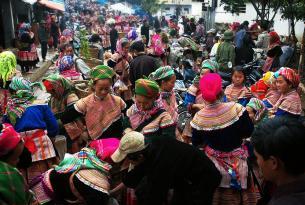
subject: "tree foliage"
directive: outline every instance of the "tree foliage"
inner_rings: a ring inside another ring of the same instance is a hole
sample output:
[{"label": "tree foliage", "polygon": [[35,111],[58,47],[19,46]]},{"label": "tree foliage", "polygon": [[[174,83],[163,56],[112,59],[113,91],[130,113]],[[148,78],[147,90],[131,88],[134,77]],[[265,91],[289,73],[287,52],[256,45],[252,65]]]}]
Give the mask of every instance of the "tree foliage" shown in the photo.
[{"label": "tree foliage", "polygon": [[221,4],[224,4],[225,6],[225,10],[229,11],[230,12],[239,14],[238,13],[238,7],[247,3],[251,3],[256,11],[258,20],[263,21],[270,21],[270,22],[274,19],[275,15],[279,9],[281,4],[281,1],[277,0],[221,0]]},{"label": "tree foliage", "polygon": [[150,14],[152,14],[157,13],[160,8],[161,8],[162,4],[161,2],[160,4],[158,0],[125,0],[128,2],[134,5],[138,5],[139,6],[145,11]]}]

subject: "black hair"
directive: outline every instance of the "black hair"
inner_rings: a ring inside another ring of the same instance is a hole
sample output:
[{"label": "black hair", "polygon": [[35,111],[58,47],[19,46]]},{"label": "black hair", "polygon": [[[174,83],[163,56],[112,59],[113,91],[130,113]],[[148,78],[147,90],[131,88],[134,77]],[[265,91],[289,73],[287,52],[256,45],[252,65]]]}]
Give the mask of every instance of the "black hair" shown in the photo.
[{"label": "black hair", "polygon": [[241,72],[244,76],[244,83],[246,80],[246,75],[245,71],[242,66],[235,66],[233,69],[232,74],[232,78],[235,72]]},{"label": "black hair", "polygon": [[138,160],[140,157],[140,155],[143,155],[145,159],[149,154],[150,150],[151,149],[149,143],[144,149],[133,153],[131,153],[127,155],[127,158],[131,160]]},{"label": "black hair", "polygon": [[121,44],[122,48],[123,48],[130,43],[127,41],[123,41]]},{"label": "black hair", "polygon": [[256,152],[260,154],[265,160],[272,156],[280,159],[283,163],[286,171],[290,174],[296,176],[304,173],[305,169],[305,148],[305,128],[303,124],[298,119],[286,117],[277,117],[264,122],[257,127],[252,135],[251,142],[254,147]]},{"label": "black hair", "polygon": [[220,39],[220,37],[219,36],[215,36],[214,40],[215,39],[217,41],[221,40]]},{"label": "black hair", "polygon": [[143,42],[141,41],[137,41],[133,43],[132,43],[130,47],[130,51],[144,52],[145,50],[145,46]]},{"label": "black hair", "polygon": [[262,21],[260,27],[265,31],[267,31],[269,26],[267,25],[269,25],[267,21]]}]

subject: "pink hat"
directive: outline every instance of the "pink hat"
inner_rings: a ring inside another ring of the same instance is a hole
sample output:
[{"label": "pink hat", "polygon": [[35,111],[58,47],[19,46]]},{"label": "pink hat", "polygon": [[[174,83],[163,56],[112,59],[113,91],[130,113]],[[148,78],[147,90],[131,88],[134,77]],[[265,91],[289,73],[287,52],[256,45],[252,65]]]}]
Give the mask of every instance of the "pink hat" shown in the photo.
[{"label": "pink hat", "polygon": [[19,133],[16,132],[12,125],[5,123],[1,125],[3,128],[0,133],[0,156],[3,156],[7,154],[11,151],[15,149],[18,143],[20,142],[21,138],[19,134]]},{"label": "pink hat", "polygon": [[202,77],[199,84],[203,99],[208,102],[212,103],[216,101],[217,99],[217,95],[221,92],[222,88],[222,81],[220,75],[215,73],[208,73],[208,74]]}]

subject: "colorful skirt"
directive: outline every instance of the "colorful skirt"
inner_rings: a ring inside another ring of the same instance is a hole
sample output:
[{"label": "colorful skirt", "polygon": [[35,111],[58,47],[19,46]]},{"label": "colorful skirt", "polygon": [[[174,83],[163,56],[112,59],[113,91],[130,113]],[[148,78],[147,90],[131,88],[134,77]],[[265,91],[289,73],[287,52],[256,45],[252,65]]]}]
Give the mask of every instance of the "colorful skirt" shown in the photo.
[{"label": "colorful skirt", "polygon": [[213,162],[222,175],[222,179],[220,185],[216,190],[213,197],[213,205],[241,205],[239,204],[248,205],[255,205],[259,197],[259,192],[257,188],[255,188],[253,180],[251,176],[248,172],[248,167],[247,163],[248,151],[245,145],[230,152],[223,152],[215,150],[207,146],[204,150],[206,154]]},{"label": "colorful skirt", "polygon": [[39,61],[38,53],[37,52],[36,48],[34,48],[30,50],[32,51],[23,51],[21,50],[17,52],[17,61],[19,65],[24,66],[35,66]]}]

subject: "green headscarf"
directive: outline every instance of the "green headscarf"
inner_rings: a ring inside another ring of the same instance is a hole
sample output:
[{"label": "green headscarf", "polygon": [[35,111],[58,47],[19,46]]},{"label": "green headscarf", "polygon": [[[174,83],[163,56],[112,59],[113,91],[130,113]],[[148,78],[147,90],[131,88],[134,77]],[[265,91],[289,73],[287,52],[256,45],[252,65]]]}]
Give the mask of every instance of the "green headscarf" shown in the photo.
[{"label": "green headscarf", "polygon": [[255,122],[258,122],[267,116],[266,113],[267,115],[267,110],[264,103],[260,100],[256,98],[251,98],[249,102],[246,106],[247,106],[251,108],[256,111],[254,118]]},{"label": "green headscarf", "polygon": [[33,86],[38,84],[36,83],[32,84],[31,82],[27,80],[22,77],[14,77],[11,82],[9,86],[12,90],[16,91],[16,93],[11,96],[8,101],[7,106],[6,112],[8,116],[11,123],[11,124],[15,125],[18,118],[20,118],[25,111],[26,109],[35,99],[33,91]]},{"label": "green headscarf", "polygon": [[216,72],[218,71],[219,67],[218,63],[215,61],[207,59],[208,60],[205,60],[202,62],[201,69],[208,69],[215,73]]},{"label": "green headscarf", "polygon": [[164,79],[175,74],[174,69],[169,66],[164,66],[159,68],[148,76],[149,79],[152,80],[156,81]]},{"label": "green headscarf", "polygon": [[135,93],[136,95],[140,95],[145,96],[151,98],[158,96],[159,92],[159,85],[154,81],[146,79],[138,79],[135,83]]},{"label": "green headscarf", "polygon": [[108,66],[104,65],[99,65],[97,66],[93,69],[90,71],[90,75],[91,79],[90,84],[92,85],[94,81],[102,79],[112,79],[115,74],[114,70]]},{"label": "green headscarf", "polygon": [[0,192],[1,200],[8,204],[20,205],[24,205],[29,204],[31,197],[31,196],[27,190],[26,190],[24,181],[23,177],[19,171],[15,168],[8,164],[0,161]]},{"label": "green headscarf", "polygon": [[1,78],[3,82],[3,86],[5,86],[7,81],[8,81],[12,74],[15,73],[17,64],[16,58],[14,54],[10,51],[5,51],[1,53],[0,54],[0,78]]}]

